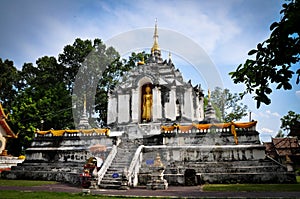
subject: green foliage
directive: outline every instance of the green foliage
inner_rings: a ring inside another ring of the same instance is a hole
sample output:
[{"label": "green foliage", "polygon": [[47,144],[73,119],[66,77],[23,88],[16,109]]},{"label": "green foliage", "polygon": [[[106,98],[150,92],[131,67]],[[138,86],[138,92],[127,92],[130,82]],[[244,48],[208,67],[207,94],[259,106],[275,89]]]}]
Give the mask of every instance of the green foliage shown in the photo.
[{"label": "green foliage", "polygon": [[287,115],[283,116],[280,120],[281,120],[281,126],[280,128],[284,130],[289,130],[292,125],[296,125],[294,124],[298,121],[300,121],[300,114],[298,114],[293,111],[289,111]]},{"label": "green foliage", "polygon": [[10,152],[15,155],[19,155],[23,148],[29,147],[34,136],[34,132],[38,129],[47,130],[52,128],[56,129],[73,128],[73,123],[71,109],[71,93],[67,90],[65,72],[65,68],[60,64],[57,61],[54,57],[49,57],[45,56],[37,60],[37,66],[33,66],[32,64],[24,64],[22,71],[19,72],[20,78],[16,85],[18,92],[11,104],[12,104],[9,123],[14,131],[19,133],[19,138],[16,140],[11,140],[8,148]]},{"label": "green foliage", "polygon": [[276,136],[274,137],[278,138],[282,138],[285,137],[285,136],[282,130],[279,130]]},{"label": "green foliage", "polygon": [[247,115],[247,106],[242,103],[241,102],[241,98],[238,94],[234,93],[234,94],[230,93],[229,89],[226,89],[222,90],[221,88],[217,87],[212,91],[211,96],[211,101],[213,106],[216,111],[216,115],[220,121],[225,122],[237,121],[241,119],[245,116]]},{"label": "green foliage", "polygon": [[[262,102],[267,105],[271,103],[271,99],[267,96],[272,93],[271,84],[277,85],[276,89],[281,89],[288,90],[292,89],[291,79],[295,73],[297,77],[296,82],[298,85],[300,76],[299,62],[300,44],[300,30],[299,26],[300,20],[300,0],[289,0],[289,4],[284,4],[280,14],[284,14],[279,22],[275,22],[270,26],[271,34],[267,40],[257,45],[257,48],[249,51],[248,55],[254,57],[254,59],[247,59],[245,63],[239,65],[235,72],[230,73],[231,77],[235,83],[244,83],[246,87],[246,91],[242,93],[242,96],[248,93],[255,93],[254,98],[257,102],[257,107],[259,108]],[[294,65],[299,68],[294,71],[291,67]]]},{"label": "green foliage", "polygon": [[[58,56],[58,60],[54,57],[45,56],[38,59],[35,66],[31,63],[25,63],[20,72],[15,68],[12,61],[6,60],[3,62],[0,58],[0,101],[10,114],[8,122],[15,133],[19,133],[19,139],[9,140],[8,149],[10,154],[19,155],[28,147],[29,147],[34,136],[34,132],[38,129],[42,130],[74,128],[74,119],[77,123],[80,118],[73,118],[72,111],[72,100],[76,102],[76,107],[73,111],[77,111],[76,116],[82,115],[83,107],[83,94],[86,94],[88,98],[93,93],[92,89],[96,90],[95,102],[87,104],[89,119],[96,124],[92,127],[98,127],[96,120],[106,122],[107,110],[108,91],[114,88],[121,78],[144,57],[146,59],[148,55],[144,53],[133,53],[127,62],[125,59],[121,60],[118,52],[113,47],[107,47],[100,39],[90,40],[82,40],[78,38],[72,45],[68,45],[64,47],[63,53]],[[74,93],[75,80],[78,76],[82,79],[76,80],[81,91],[85,91],[85,93]],[[99,114],[99,118],[91,118],[95,114],[94,110]],[[86,74],[80,76],[80,72]]]},{"label": "green foliage", "polygon": [[15,86],[18,81],[19,77],[18,71],[17,70],[12,61],[8,60],[5,60],[4,63],[0,57],[0,102],[6,110],[10,110],[11,108],[11,104],[17,93],[16,87]]}]

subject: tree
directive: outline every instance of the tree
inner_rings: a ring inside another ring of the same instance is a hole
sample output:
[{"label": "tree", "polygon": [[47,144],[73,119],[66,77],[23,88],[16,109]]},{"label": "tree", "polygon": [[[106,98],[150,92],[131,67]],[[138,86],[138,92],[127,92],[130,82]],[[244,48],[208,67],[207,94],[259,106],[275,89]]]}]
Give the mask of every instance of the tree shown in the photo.
[{"label": "tree", "polygon": [[[254,57],[254,59],[247,59],[245,63],[239,65],[235,72],[230,73],[231,77],[235,83],[244,83],[246,87],[246,91],[241,94],[243,95],[255,92],[254,98],[257,102],[257,107],[259,108],[262,102],[267,105],[271,103],[271,99],[267,96],[272,92],[271,84],[273,83],[277,85],[276,89],[281,89],[288,90],[292,89],[291,79],[296,72],[296,84],[299,84],[300,78],[299,60],[300,46],[300,0],[289,0],[288,4],[283,4],[283,8],[280,13],[284,15],[279,22],[275,22],[270,26],[271,34],[267,40],[258,44],[256,49],[249,51],[248,55]],[[294,71],[292,66],[297,67]],[[298,63],[298,66],[294,65]]]},{"label": "tree", "polygon": [[87,101],[87,110],[90,121],[93,120],[92,115],[98,114],[99,116],[98,120],[102,120],[106,121],[107,101],[107,93],[116,83],[119,76],[121,76],[124,71],[128,70],[121,60],[118,52],[113,47],[108,47],[99,39],[95,39],[93,42],[89,40],[84,41],[78,38],[72,45],[65,46],[63,53],[59,55],[59,61],[68,69],[69,83],[69,89],[73,94],[73,101],[76,105],[73,116],[76,123],[78,123],[83,110],[83,95],[85,94],[88,99],[93,99],[96,89],[96,94],[95,101]]},{"label": "tree", "polygon": [[300,119],[300,114],[298,114],[293,111],[289,111],[287,115],[283,116],[280,120],[281,120],[281,126],[280,128],[284,130],[288,130],[292,127],[291,126],[295,125],[298,120],[299,123]]},{"label": "tree", "polygon": [[211,93],[211,101],[216,111],[218,117],[219,114],[219,120],[222,121],[227,122],[240,120],[243,117],[247,115],[247,106],[240,102],[241,100],[240,96],[237,93],[231,94],[228,88],[223,90],[219,87],[216,87]]},{"label": "tree", "polygon": [[285,136],[282,130],[279,130],[275,137],[278,138],[283,138]]},{"label": "tree", "polygon": [[19,78],[19,75],[18,71],[11,60],[5,60],[4,63],[0,57],[0,103],[2,103],[4,108],[8,110],[12,109],[11,108],[11,104],[15,97],[17,93],[16,86],[17,83]]},{"label": "tree", "polygon": [[25,63],[22,69],[19,73],[20,78],[16,87],[18,92],[12,103],[10,119],[10,123],[13,130],[19,133],[19,139],[12,141],[10,147],[11,153],[18,155],[22,148],[26,148],[30,146],[34,133],[38,129],[56,129],[73,128],[73,122],[71,108],[71,94],[67,89],[67,78],[65,75],[65,68],[57,62],[56,58],[44,56],[36,61],[36,66],[30,63]]}]

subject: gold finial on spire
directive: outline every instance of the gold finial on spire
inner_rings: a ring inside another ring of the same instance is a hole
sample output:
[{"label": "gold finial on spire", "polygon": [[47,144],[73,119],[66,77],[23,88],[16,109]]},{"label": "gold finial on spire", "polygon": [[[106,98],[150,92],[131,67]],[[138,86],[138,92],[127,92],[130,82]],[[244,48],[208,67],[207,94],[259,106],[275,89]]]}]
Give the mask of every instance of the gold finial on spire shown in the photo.
[{"label": "gold finial on spire", "polygon": [[155,20],[155,25],[154,36],[153,34],[154,41],[153,45],[151,49],[151,53],[154,53],[155,50],[160,51],[160,49],[158,43],[158,39],[159,35],[158,37],[157,24],[157,17]]},{"label": "gold finial on spire", "polygon": [[209,88],[208,90],[208,99],[209,101],[211,97],[211,93]]}]

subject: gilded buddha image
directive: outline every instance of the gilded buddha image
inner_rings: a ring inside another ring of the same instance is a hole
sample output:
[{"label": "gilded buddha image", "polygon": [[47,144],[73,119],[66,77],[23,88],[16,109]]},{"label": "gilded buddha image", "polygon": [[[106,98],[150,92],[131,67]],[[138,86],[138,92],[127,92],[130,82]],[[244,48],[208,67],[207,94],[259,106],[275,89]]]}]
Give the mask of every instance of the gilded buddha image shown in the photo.
[{"label": "gilded buddha image", "polygon": [[145,121],[151,121],[152,113],[152,91],[150,86],[148,84],[145,88],[145,94],[143,94],[142,111],[142,120]]}]

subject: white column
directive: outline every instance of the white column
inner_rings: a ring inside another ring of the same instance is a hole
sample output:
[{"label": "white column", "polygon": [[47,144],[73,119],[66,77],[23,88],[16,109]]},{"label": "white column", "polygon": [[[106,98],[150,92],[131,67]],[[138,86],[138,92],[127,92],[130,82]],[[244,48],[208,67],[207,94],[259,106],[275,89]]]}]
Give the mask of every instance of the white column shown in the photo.
[{"label": "white column", "polygon": [[128,94],[119,94],[118,97],[118,123],[124,123],[129,122],[130,118],[130,112],[129,114],[130,109],[129,98],[130,100],[130,95]]},{"label": "white column", "polygon": [[131,107],[132,111],[132,122],[134,123],[138,123],[139,117],[139,110],[140,106],[139,93],[138,88],[136,89],[132,89],[132,104],[131,102],[132,109]]},{"label": "white column", "polygon": [[107,119],[107,123],[110,124],[116,122],[117,114],[117,100],[115,96],[112,96],[109,92],[108,97],[108,106]]},{"label": "white column", "polygon": [[161,92],[159,88],[157,87],[155,87],[152,89],[153,103],[152,111],[153,115],[153,121],[157,121],[158,119],[162,118],[162,113],[161,96]]},{"label": "white column", "polygon": [[184,95],[184,104],[182,113],[184,117],[190,120],[193,120],[194,111],[193,108],[193,103],[192,92],[192,88],[189,88],[185,90]]},{"label": "white column", "polygon": [[166,118],[169,118],[171,120],[176,120],[176,112],[177,114],[176,105],[176,87],[174,86],[172,86],[170,91],[169,98],[169,102],[165,104],[165,114]]}]

